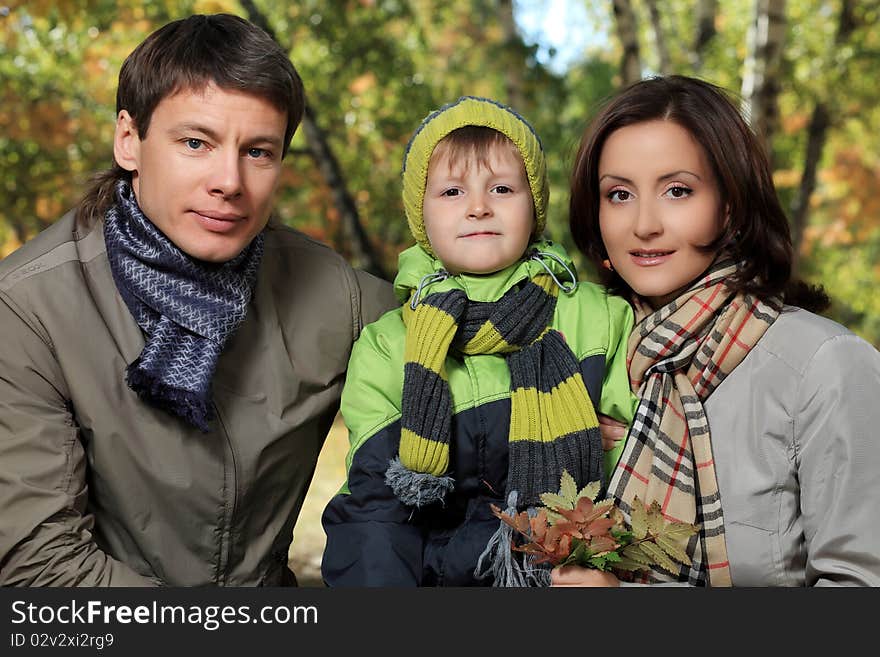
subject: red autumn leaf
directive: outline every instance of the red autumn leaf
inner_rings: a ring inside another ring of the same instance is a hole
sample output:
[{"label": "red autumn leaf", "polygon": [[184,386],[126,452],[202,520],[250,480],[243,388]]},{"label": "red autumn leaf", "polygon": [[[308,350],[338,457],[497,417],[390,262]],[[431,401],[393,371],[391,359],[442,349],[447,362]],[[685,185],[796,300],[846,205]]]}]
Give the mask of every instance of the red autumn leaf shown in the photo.
[{"label": "red autumn leaf", "polygon": [[618,547],[618,543],[612,538],[608,536],[596,536],[591,540],[589,545],[592,552],[596,554],[612,551]]},{"label": "red autumn leaf", "polygon": [[587,500],[590,504],[590,510],[584,512],[584,522],[589,523],[595,520],[595,519],[603,517],[609,514],[614,507],[609,504],[607,500],[599,504],[595,504],[591,501]]},{"label": "red autumn leaf", "polygon": [[581,525],[573,522],[561,522],[552,526],[561,533],[578,538],[585,538],[581,531]]},{"label": "red autumn leaf", "polygon": [[537,541],[543,541],[546,535],[549,525],[546,514],[542,509],[538,514],[530,519],[531,538]]},{"label": "red autumn leaf", "polygon": [[593,536],[606,535],[615,524],[613,520],[609,518],[599,518],[590,523],[585,533]]},{"label": "red autumn leaf", "polygon": [[572,523],[580,523],[584,521],[584,514],[576,509],[575,510],[559,509],[558,513]]}]

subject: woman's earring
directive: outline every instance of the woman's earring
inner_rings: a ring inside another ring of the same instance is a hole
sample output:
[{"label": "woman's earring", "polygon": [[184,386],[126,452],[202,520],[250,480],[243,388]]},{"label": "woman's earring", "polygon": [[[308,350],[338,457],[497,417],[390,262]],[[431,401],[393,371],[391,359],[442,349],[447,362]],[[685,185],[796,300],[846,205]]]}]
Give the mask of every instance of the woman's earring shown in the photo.
[{"label": "woman's earring", "polygon": [[604,259],[602,262],[602,266],[606,269],[612,272],[614,271],[614,269],[611,263],[610,259]]}]

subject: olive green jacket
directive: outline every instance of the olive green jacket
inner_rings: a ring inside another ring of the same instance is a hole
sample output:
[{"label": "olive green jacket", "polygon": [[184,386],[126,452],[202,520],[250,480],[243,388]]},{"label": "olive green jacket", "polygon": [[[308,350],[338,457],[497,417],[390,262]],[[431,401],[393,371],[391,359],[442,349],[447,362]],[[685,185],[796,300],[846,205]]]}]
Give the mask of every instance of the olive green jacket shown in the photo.
[{"label": "olive green jacket", "polygon": [[0,263],[0,585],[276,585],[293,581],[286,566],[291,534],[326,434],[336,412],[352,343],[362,327],[396,304],[389,284],[350,268],[338,254],[295,231],[271,224],[266,230],[265,253],[247,317],[225,347],[213,380],[214,421],[207,435],[141,400],[125,383],[124,371],[144,347],[144,336],[117,291],[110,273],[100,220],[81,226],[70,213]]}]

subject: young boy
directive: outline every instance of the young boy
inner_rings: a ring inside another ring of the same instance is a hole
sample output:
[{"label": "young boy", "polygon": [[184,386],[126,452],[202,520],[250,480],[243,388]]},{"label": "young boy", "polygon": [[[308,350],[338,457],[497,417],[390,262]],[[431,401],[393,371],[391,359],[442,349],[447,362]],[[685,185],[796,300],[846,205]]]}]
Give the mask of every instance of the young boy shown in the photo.
[{"label": "young boy", "polygon": [[499,521],[491,513],[490,504],[519,510],[538,504],[540,493],[557,490],[563,469],[581,486],[604,477],[596,411],[630,421],[632,405],[625,364],[626,340],[632,326],[631,310],[623,299],[609,296],[597,285],[576,282],[569,258],[559,246],[540,238],[546,222],[548,191],[544,153],[532,126],[512,110],[485,98],[465,97],[428,115],[411,139],[404,158],[403,195],[407,220],[417,244],[400,255],[395,290],[403,305],[365,328],[353,350],[342,400],[342,413],[350,433],[347,482],[326,508],[322,521],[328,538],[321,571],[329,586],[492,585],[517,580],[501,566],[511,565],[509,545],[499,540]]}]

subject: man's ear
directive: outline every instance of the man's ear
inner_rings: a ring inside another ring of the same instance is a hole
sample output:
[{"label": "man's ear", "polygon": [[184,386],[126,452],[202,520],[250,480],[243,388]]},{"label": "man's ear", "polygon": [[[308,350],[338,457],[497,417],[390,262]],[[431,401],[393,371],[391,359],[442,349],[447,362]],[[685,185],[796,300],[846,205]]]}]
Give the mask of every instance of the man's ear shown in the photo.
[{"label": "man's ear", "polygon": [[140,139],[133,119],[126,110],[121,110],[118,115],[115,129],[114,142],[114,159],[125,170],[134,172],[139,169],[140,145]]}]

